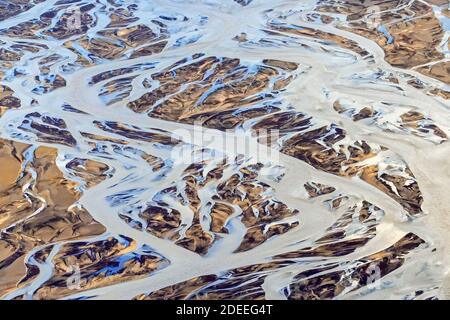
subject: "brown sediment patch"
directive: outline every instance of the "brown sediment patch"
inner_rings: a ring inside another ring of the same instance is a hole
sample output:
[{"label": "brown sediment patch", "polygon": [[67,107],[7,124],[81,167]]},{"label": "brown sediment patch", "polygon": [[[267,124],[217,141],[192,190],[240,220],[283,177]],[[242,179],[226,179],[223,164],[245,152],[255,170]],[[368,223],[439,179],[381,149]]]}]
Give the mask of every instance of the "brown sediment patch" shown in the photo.
[{"label": "brown sediment patch", "polygon": [[[200,81],[208,69],[210,69],[213,65],[219,61],[216,57],[208,57],[188,65],[175,68],[171,66],[162,71],[152,75],[151,78],[154,80],[159,81],[161,85],[157,89],[145,94],[135,101],[128,103],[129,108],[136,112],[144,112],[149,110],[158,100],[175,93],[179,90],[184,83]],[[238,62],[238,59],[232,60],[228,59],[225,61],[229,64],[233,64],[230,69],[236,66]],[[171,117],[170,113],[165,117],[170,117],[171,121],[177,114]],[[184,58],[176,64],[181,64],[185,62]],[[187,102],[192,103],[195,98],[194,96]],[[177,72],[174,79],[172,70]],[[178,113],[184,112],[181,109]]]},{"label": "brown sediment patch", "polygon": [[442,14],[445,15],[445,16],[450,18],[450,10],[448,9],[444,9],[443,11],[442,9]]},{"label": "brown sediment patch", "polygon": [[13,62],[19,61],[21,59],[21,55],[18,53],[14,51],[9,50],[4,48],[0,48],[0,61]]},{"label": "brown sediment patch", "polygon": [[111,142],[111,143],[127,145],[128,143],[127,141],[110,137],[102,136],[104,135],[93,134],[85,132],[80,132],[80,133],[82,136],[92,140],[106,142]]},{"label": "brown sediment patch", "polygon": [[33,19],[19,24],[11,27],[7,29],[0,30],[0,34],[12,37],[24,39],[38,39],[41,37],[35,33],[40,30],[50,25],[51,21],[51,17],[50,19],[46,19],[46,15],[53,15],[53,12],[48,12],[41,15],[41,19]]},{"label": "brown sediment patch", "polygon": [[310,13],[306,16],[309,22],[314,22],[320,21],[325,24],[329,24],[333,22],[335,19],[332,17],[328,15],[322,14],[315,12],[314,13]]},{"label": "brown sediment patch", "polygon": [[129,96],[133,88],[132,82],[137,76],[129,76],[131,77],[126,77],[112,80],[108,82],[103,85],[99,94],[103,101],[105,101],[107,105],[110,105],[122,101]]},{"label": "brown sediment patch", "polygon": [[343,235],[339,232],[334,232],[326,235],[319,240],[323,241],[328,240],[333,240],[337,242],[335,242],[324,244],[319,245],[313,248],[307,248],[299,250],[290,253],[279,255],[274,258],[298,259],[302,258],[321,257],[337,257],[347,255],[353,252],[357,249],[362,247],[371,239],[368,237],[357,238],[338,241]]},{"label": "brown sediment patch", "polygon": [[[345,138],[345,132],[341,129],[334,126],[320,128],[297,134],[285,141],[281,150],[281,152],[299,159],[323,171],[342,176],[358,176],[363,180],[373,185],[387,194],[403,206],[409,214],[414,215],[421,213],[421,205],[423,201],[418,185],[412,173],[406,165],[404,169],[404,173],[400,174],[394,173],[385,173],[381,171],[379,165],[365,165],[364,162],[376,156],[379,152],[375,151],[364,141],[359,141],[346,147],[341,144],[337,150],[333,147]],[[408,178],[402,175],[405,174]]]},{"label": "brown sediment patch", "polygon": [[9,1],[4,1],[0,2],[0,21],[6,20],[7,19],[18,15],[29,10],[30,9],[35,6],[35,5],[45,1],[46,0],[7,0]]},{"label": "brown sediment patch", "polygon": [[234,38],[233,36],[233,40],[238,42],[243,43],[248,41],[247,34],[243,32],[241,33],[240,34],[235,36]]},{"label": "brown sediment patch", "polygon": [[385,44],[383,47],[386,53],[385,60],[394,66],[405,68],[409,68],[443,58],[442,54],[438,52],[436,48],[442,40],[443,34],[439,21],[435,17],[433,13],[429,12],[423,17],[409,21],[403,22],[389,26],[388,30],[394,39],[393,44]]},{"label": "brown sediment patch", "polygon": [[423,202],[423,198],[418,185],[416,181],[409,178],[414,176],[407,166],[404,171],[410,176],[406,177],[399,175],[393,175],[386,173],[380,173],[379,169],[376,165],[372,165],[363,168],[360,174],[361,179],[371,184],[387,194],[403,206],[404,209],[411,215],[421,214],[422,212],[421,206]]},{"label": "brown sediment patch", "polygon": [[0,85],[0,117],[8,110],[13,109],[17,109],[21,107],[21,102],[19,98],[15,97],[14,96],[14,91],[10,88],[6,86],[2,85]]},{"label": "brown sediment patch", "polygon": [[359,46],[355,41],[330,33],[307,27],[303,27],[292,25],[280,25],[271,23],[273,24],[269,24],[270,29],[278,32],[297,35],[307,37],[318,41],[322,40],[327,42],[327,44],[332,44],[342,48],[350,50],[364,57],[370,55],[367,51]]},{"label": "brown sediment patch", "polygon": [[419,72],[423,74],[431,77],[441,81],[448,85],[450,85],[450,61],[445,61],[443,62],[439,62],[431,65],[425,66],[420,67],[416,69]]},{"label": "brown sediment patch", "polygon": [[[1,196],[0,224],[2,231],[0,237],[0,279],[1,296],[16,288],[20,279],[26,275],[25,265],[23,261],[25,254],[35,247],[63,240],[71,240],[103,233],[105,229],[102,225],[95,221],[83,207],[75,204],[82,194],[76,189],[77,183],[66,179],[56,164],[57,150],[52,148],[39,147],[32,151],[26,158],[25,153],[32,146],[21,143],[4,140],[0,140],[0,156],[2,163]],[[89,165],[78,172],[84,172],[84,176],[90,176],[90,186],[94,185],[107,177],[97,173],[106,168],[102,165],[90,160]]]},{"label": "brown sediment patch", "polygon": [[243,6],[246,6],[250,4],[253,0],[234,0],[235,2]]},{"label": "brown sediment patch", "polygon": [[55,7],[43,13],[39,16],[6,29],[1,30],[0,33],[12,37],[32,39],[39,39],[47,37],[51,37],[60,40],[87,33],[91,27],[94,27],[97,19],[88,13],[95,8],[95,4],[77,3],[65,3],[60,1],[55,4]]},{"label": "brown sediment patch", "polygon": [[335,101],[333,105],[333,109],[336,111],[341,114],[350,112],[352,117],[353,121],[358,121],[363,119],[372,118],[378,114],[371,106],[367,106],[360,109],[359,111],[345,108],[339,101]]},{"label": "brown sediment patch", "polygon": [[[86,33],[90,28],[95,26],[96,21],[88,12],[96,7],[94,4],[87,4],[85,5],[78,5],[77,8],[78,12],[74,12],[75,9],[72,7],[71,11],[67,11],[63,13],[53,27],[44,31],[43,34],[53,37],[59,40],[63,40],[76,35],[81,35]],[[71,26],[70,23],[75,23],[70,20],[73,20],[73,14],[77,14],[77,20],[75,25]]]},{"label": "brown sediment patch", "polygon": [[264,59],[262,62],[266,65],[274,67],[280,68],[287,71],[294,71],[298,69],[298,65],[297,63],[279,60],[273,59]]},{"label": "brown sediment patch", "polygon": [[310,198],[313,198],[334,192],[336,190],[334,187],[325,185],[320,183],[313,182],[309,182],[304,184],[304,187],[308,194]]},{"label": "brown sediment patch", "polygon": [[166,46],[168,42],[166,41],[160,41],[160,42],[146,46],[140,48],[133,51],[134,52],[130,55],[130,59],[133,59],[145,56],[149,56],[162,52],[163,50]]},{"label": "brown sediment patch", "polygon": [[90,188],[98,184],[104,180],[108,177],[107,172],[110,168],[105,164],[88,159],[75,158],[68,162],[65,167],[71,171],[71,173],[80,178],[87,187]]},{"label": "brown sediment patch", "polygon": [[121,235],[119,238],[109,238],[102,240],[88,243],[84,242],[77,242],[64,245],[59,251],[52,261],[54,265],[54,272],[51,278],[42,285],[32,297],[36,299],[57,299],[73,293],[72,289],[67,286],[74,272],[75,265],[80,275],[77,292],[80,292],[101,287],[110,285],[121,282],[139,279],[147,277],[155,271],[167,267],[170,263],[167,259],[148,248],[143,247],[138,248],[136,242]]},{"label": "brown sediment patch", "polygon": [[36,83],[37,81],[38,86],[32,90],[33,93],[40,94],[45,94],[53,91],[57,89],[62,88],[66,86],[66,81],[63,77],[58,74],[53,74],[43,73],[35,77]]},{"label": "brown sediment patch", "polygon": [[323,203],[327,205],[330,211],[335,211],[341,207],[346,204],[349,199],[350,198],[346,195],[339,194],[335,196],[324,201]]},{"label": "brown sediment patch", "polygon": [[356,121],[357,121],[368,118],[372,117],[375,115],[374,110],[370,107],[364,107],[357,113],[353,116],[353,120]]},{"label": "brown sediment patch", "polygon": [[38,63],[40,67],[40,69],[42,73],[49,72],[48,68],[52,66],[54,64],[64,59],[65,58],[61,55],[56,53],[55,54],[51,54],[40,59]]},{"label": "brown sediment patch", "polygon": [[[353,119],[353,121],[359,121],[365,119],[371,119],[372,121],[365,123],[368,125],[378,125],[384,130],[388,132],[394,131],[394,128],[403,133],[411,134],[431,141],[437,144],[448,140],[446,133],[436,125],[432,119],[419,112],[412,109],[403,113],[394,120],[388,115],[392,110],[369,106],[361,108],[351,103],[349,105],[338,100],[334,102],[333,107],[337,112]],[[425,88],[425,85],[421,82],[413,81],[419,79],[412,79],[407,83],[419,89]],[[385,126],[389,123],[388,127]],[[411,108],[410,106],[406,110]]]},{"label": "brown sediment patch", "polygon": [[142,159],[151,167],[153,172],[158,172],[164,168],[168,168],[171,164],[166,163],[163,159],[157,156],[150,154],[139,149],[128,146],[121,144],[112,144],[97,142],[87,142],[91,149],[88,153],[109,158],[115,155],[119,155],[124,156],[128,158],[134,158],[135,160]]},{"label": "brown sediment patch", "polygon": [[103,30],[98,32],[99,35],[105,37],[122,41],[129,47],[136,47],[143,44],[150,42],[150,41],[161,40],[159,36],[155,33],[147,26],[142,24],[138,24],[138,25],[130,27],[119,29],[109,29]]},{"label": "brown sediment patch", "polygon": [[20,163],[24,160],[21,156],[23,152],[28,146],[22,143],[15,143],[3,140],[1,140],[1,154],[0,152],[2,167],[1,165],[2,172],[0,181],[1,191],[3,192],[14,186],[21,173],[22,168]]},{"label": "brown sediment patch", "polygon": [[281,110],[277,107],[269,105],[266,105],[261,107],[242,108],[224,111],[203,113],[191,117],[190,120],[195,123],[201,122],[204,127],[221,130],[233,129],[243,124],[248,120],[269,114]]},{"label": "brown sediment patch", "polygon": [[27,114],[18,129],[34,133],[38,138],[39,141],[50,143],[57,143],[69,146],[75,146],[77,143],[70,132],[67,128],[65,121],[63,119],[55,118],[50,116],[42,115],[37,112]]},{"label": "brown sediment patch", "polygon": [[439,96],[447,100],[450,99],[450,91],[447,91],[439,88],[435,88],[431,90],[430,89],[429,94]]},{"label": "brown sediment patch", "polygon": [[290,111],[284,111],[280,112],[275,112],[263,118],[252,126],[252,129],[257,133],[263,130],[271,131],[272,130],[277,130],[282,137],[288,134],[293,132],[306,130],[312,126],[312,118],[300,112]]},{"label": "brown sediment patch", "polygon": [[[437,48],[443,38],[444,33],[439,20],[434,13],[432,7],[420,1],[390,1],[376,0],[368,2],[352,1],[339,2],[333,0],[320,2],[317,10],[323,12],[347,14],[347,23],[339,23],[337,27],[360,35],[376,42],[385,52],[385,60],[392,65],[401,68],[411,68],[443,59],[443,55]],[[442,72],[431,73],[421,67],[420,72],[442,81]],[[384,27],[387,34],[378,28],[379,24]],[[376,26],[370,25],[367,21],[375,21]],[[380,13],[371,10],[376,5]],[[387,33],[391,37],[389,40]]]},{"label": "brown sediment patch", "polygon": [[166,166],[165,161],[161,158],[150,154],[139,149],[128,146],[123,147],[121,146],[117,146],[113,145],[113,149],[117,152],[119,149],[124,151],[125,152],[129,152],[133,154],[138,155],[152,167],[153,171],[156,172],[160,170]]},{"label": "brown sediment patch", "polygon": [[135,58],[161,52],[167,43],[167,41],[160,41],[169,37],[163,29],[160,33],[156,33],[149,27],[143,24],[140,24],[130,27],[100,30],[95,36],[83,36],[75,41],[85,50],[91,53],[88,57],[79,52],[73,41],[68,41],[63,45],[78,55],[77,61],[83,65],[89,65],[95,63],[92,56],[103,59],[116,59],[124,56],[126,52],[132,49],[131,58]]},{"label": "brown sediment patch", "polygon": [[112,133],[131,139],[149,142],[156,143],[164,145],[178,145],[181,141],[171,137],[170,133],[165,131],[159,130],[150,130],[146,131],[134,126],[130,126],[123,124],[115,122],[107,121],[103,122],[97,121],[93,121],[96,126],[104,131]]},{"label": "brown sediment patch", "polygon": [[89,84],[93,85],[111,78],[124,75],[138,71],[143,71],[148,70],[154,68],[155,63],[150,63],[144,64],[146,63],[142,64],[137,64],[129,67],[110,70],[97,74],[91,78]]},{"label": "brown sediment patch", "polygon": [[410,111],[401,115],[400,117],[402,121],[402,126],[408,128],[412,129],[414,132],[418,131],[422,133],[427,133],[431,131],[435,135],[442,138],[442,142],[448,140],[448,137],[443,130],[442,130],[431,121],[431,119],[425,117],[422,113],[415,111]]},{"label": "brown sediment patch", "polygon": [[76,44],[74,41],[66,41],[63,46],[77,54],[77,58],[76,63],[84,67],[88,67],[96,63],[91,56],[88,57],[79,52],[76,48],[77,47],[77,43],[83,47],[83,49],[88,50],[94,56],[99,57],[105,59],[114,59],[121,56],[125,50],[121,45],[111,40],[106,39],[102,39],[82,37],[83,38],[78,39]]},{"label": "brown sediment patch", "polygon": [[415,88],[420,90],[424,90],[424,91],[427,95],[440,97],[447,100],[450,99],[450,91],[446,90],[445,90],[443,86],[439,87],[436,86],[427,82],[425,82],[421,80],[416,77],[408,75],[411,79],[407,80],[407,84]]},{"label": "brown sediment patch", "polygon": [[323,127],[298,134],[287,140],[281,150],[282,152],[286,154],[302,160],[324,171],[336,174],[350,174],[351,170],[348,169],[343,171],[342,167],[348,167],[351,165],[375,156],[369,145],[364,141],[356,143],[355,147],[349,146],[350,158],[343,153],[343,150],[337,151],[333,148],[333,145],[345,138],[345,131],[333,125]]},{"label": "brown sediment patch", "polygon": [[[167,239],[177,239],[176,229],[180,227],[181,221],[181,214],[177,210],[154,205],[150,205],[145,208],[145,210],[139,214],[139,217],[144,219],[147,223],[146,231],[160,238]],[[124,215],[121,215],[121,218],[125,220],[127,223],[131,223],[131,219]]]},{"label": "brown sediment patch", "polygon": [[264,300],[266,294],[262,288],[265,277],[261,277],[249,275],[240,277],[236,275],[228,280],[224,279],[217,275],[211,274],[194,278],[178,284],[155,291],[148,295],[143,294],[134,298],[137,300],[158,300],[162,299],[189,300],[220,300],[224,299],[228,300]]}]

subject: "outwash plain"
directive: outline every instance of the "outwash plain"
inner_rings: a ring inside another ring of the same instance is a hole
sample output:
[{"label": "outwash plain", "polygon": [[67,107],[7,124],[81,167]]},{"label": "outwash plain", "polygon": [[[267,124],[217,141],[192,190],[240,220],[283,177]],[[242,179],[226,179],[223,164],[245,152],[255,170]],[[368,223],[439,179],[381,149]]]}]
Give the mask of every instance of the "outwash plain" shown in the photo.
[{"label": "outwash plain", "polygon": [[292,299],[450,299],[450,8],[448,0],[13,0],[0,0],[0,299],[188,299]]}]

